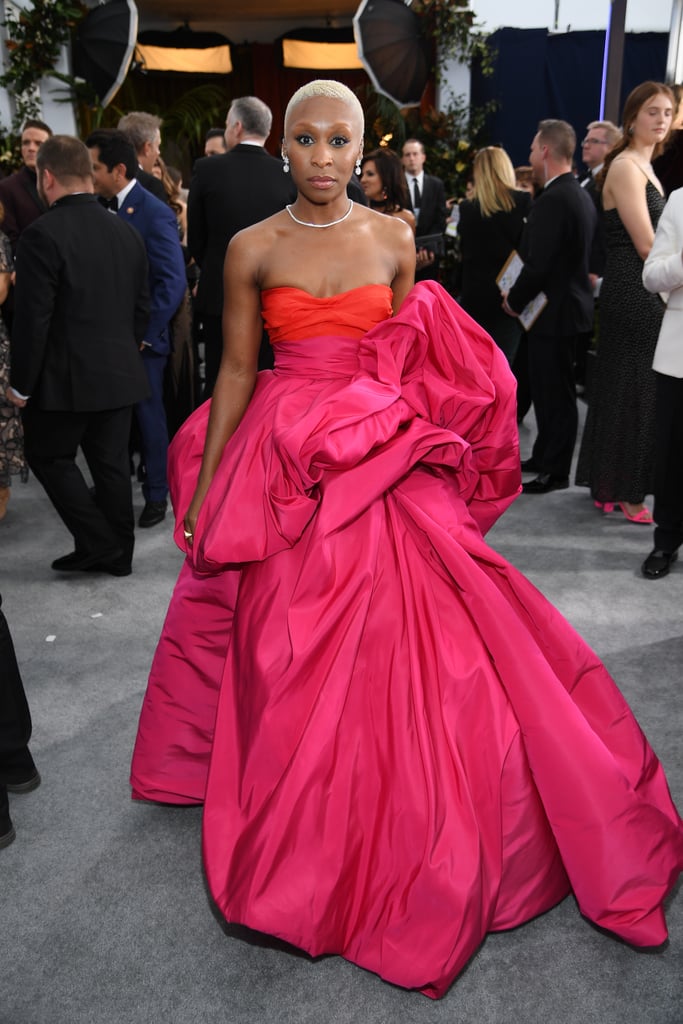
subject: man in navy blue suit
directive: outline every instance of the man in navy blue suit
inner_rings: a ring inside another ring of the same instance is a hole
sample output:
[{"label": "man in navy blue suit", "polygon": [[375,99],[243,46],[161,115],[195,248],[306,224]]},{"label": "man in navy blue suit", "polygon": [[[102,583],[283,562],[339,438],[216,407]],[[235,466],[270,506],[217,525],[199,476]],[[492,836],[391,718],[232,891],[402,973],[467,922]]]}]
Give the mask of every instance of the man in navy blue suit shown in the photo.
[{"label": "man in navy blue suit", "polygon": [[125,220],[138,230],[144,242],[149,265],[150,319],[141,351],[151,393],[149,398],[137,404],[135,411],[140,431],[146,476],[143,486],[145,506],[139,520],[140,527],[151,527],[162,521],[166,515],[168,489],[166,473],[168,431],[163,400],[163,377],[170,349],[169,324],[185,294],[186,276],[176,217],[169,207],[141,186],[136,179],[137,160],[133,146],[122,132],[113,130],[97,130],[85,140],[92,157],[95,192]]}]

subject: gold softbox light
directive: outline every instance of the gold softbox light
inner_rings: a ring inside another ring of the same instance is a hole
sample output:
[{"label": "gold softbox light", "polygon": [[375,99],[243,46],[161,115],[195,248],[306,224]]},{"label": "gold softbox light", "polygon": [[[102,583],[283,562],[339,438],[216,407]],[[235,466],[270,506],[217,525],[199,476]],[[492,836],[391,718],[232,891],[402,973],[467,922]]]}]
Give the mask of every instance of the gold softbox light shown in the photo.
[{"label": "gold softbox light", "polygon": [[364,69],[358,54],[352,28],[346,29],[301,29],[291,31],[280,37],[282,52],[282,63],[283,67],[311,70],[328,71],[352,69]]},{"label": "gold softbox light", "polygon": [[145,70],[151,72],[169,72],[211,74],[228,74],[233,70],[230,41],[219,33],[207,32],[195,32],[185,25],[171,32],[147,31],[139,34],[136,47],[135,57]]}]

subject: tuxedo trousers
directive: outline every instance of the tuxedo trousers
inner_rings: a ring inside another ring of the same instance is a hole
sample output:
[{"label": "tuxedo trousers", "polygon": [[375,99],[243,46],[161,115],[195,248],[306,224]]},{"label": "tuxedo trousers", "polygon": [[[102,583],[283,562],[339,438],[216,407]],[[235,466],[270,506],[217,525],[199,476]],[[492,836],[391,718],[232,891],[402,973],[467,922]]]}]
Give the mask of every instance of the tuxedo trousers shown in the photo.
[{"label": "tuxedo trousers", "polygon": [[32,729],[31,718],[8,624],[3,611],[0,608],[0,787],[14,780],[15,776],[21,778],[29,774],[33,767],[33,763],[28,747]]},{"label": "tuxedo trousers", "polygon": [[[26,457],[30,467],[43,487],[63,522],[74,538],[76,551],[82,554],[112,556],[115,551],[121,551],[125,560],[132,559],[134,543],[134,522],[130,471],[129,446],[132,406],[94,412],[50,411],[42,410],[29,401],[23,412]],[[79,446],[83,452],[94,483],[94,495],[75,460]]]},{"label": "tuxedo trousers", "polygon": [[145,501],[160,502],[166,500],[168,494],[167,471],[167,464],[169,437],[164,399],[164,380],[168,357],[145,346],[142,351],[142,359],[149,386],[149,396],[135,405],[135,415],[139,429],[142,454],[146,472],[142,488]]},{"label": "tuxedo trousers", "polygon": [[683,379],[656,373],[656,460],[653,515],[655,520],[654,543],[656,549],[668,552],[676,551],[683,542]]},{"label": "tuxedo trousers", "polygon": [[531,454],[540,471],[558,478],[568,477],[577,435],[578,423],[574,370],[573,364],[576,346],[576,335],[566,336],[544,335],[531,330],[528,335],[529,375],[529,385],[539,431]]}]

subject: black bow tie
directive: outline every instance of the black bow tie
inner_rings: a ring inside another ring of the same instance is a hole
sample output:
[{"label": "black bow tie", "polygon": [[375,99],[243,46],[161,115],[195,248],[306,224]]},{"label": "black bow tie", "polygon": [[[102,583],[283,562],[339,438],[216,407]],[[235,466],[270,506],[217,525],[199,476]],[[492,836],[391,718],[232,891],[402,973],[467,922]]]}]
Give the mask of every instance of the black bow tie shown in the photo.
[{"label": "black bow tie", "polygon": [[100,203],[107,209],[116,212],[118,211],[118,197],[114,196],[113,198],[107,199],[101,196],[99,198]]}]

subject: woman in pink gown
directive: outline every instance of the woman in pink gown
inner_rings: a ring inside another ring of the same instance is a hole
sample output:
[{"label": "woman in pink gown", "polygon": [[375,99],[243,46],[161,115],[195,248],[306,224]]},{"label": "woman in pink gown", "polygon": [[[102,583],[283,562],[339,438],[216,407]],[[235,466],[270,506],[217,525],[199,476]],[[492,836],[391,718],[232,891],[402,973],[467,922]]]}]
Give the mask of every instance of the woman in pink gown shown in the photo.
[{"label": "woman in pink gown", "polygon": [[[514,381],[497,345],[433,282],[412,286],[415,242],[404,223],[349,203],[345,188],[363,144],[362,112],[354,96],[337,83],[321,82],[296,93],[287,110],[283,151],[300,192],[294,206],[235,237],[226,260],[225,352],[214,396],[178,431],[170,458],[178,544],[187,552],[153,664],[133,758],[132,783],[135,797],[179,804],[204,803],[204,863],[211,894],[226,918],[318,954],[337,953],[397,984],[441,996],[489,931],[511,928],[548,909],[573,891],[585,916],[637,946],[658,945],[667,937],[662,905],[683,863],[683,833],[661,766],[621,695],[599,660],[533,586],[484,542],[483,534],[520,491]],[[275,350],[275,371],[255,373],[262,314]]]}]

